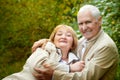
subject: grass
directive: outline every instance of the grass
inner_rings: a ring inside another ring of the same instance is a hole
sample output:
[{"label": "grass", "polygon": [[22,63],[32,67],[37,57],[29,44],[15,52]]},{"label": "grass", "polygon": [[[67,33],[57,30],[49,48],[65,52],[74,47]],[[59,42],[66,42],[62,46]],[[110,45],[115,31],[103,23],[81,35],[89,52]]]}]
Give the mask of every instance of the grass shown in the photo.
[{"label": "grass", "polygon": [[9,63],[5,63],[1,65],[0,66],[0,80],[5,77],[13,73],[18,72],[21,70],[22,70],[23,64],[24,66],[24,61],[20,61],[22,62],[18,62],[7,64]]}]

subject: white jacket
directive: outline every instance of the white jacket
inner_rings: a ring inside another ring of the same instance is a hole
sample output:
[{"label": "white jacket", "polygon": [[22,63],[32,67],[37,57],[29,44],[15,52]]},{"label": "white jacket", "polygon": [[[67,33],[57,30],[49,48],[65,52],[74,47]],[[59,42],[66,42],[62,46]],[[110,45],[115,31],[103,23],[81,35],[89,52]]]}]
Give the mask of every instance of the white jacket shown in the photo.
[{"label": "white jacket", "polygon": [[[50,42],[49,41],[46,45],[44,50],[40,48],[37,48],[35,52],[28,58],[24,66],[23,65],[23,70],[17,73],[15,73],[4,78],[1,80],[38,80],[31,74],[36,71],[34,69],[35,67],[42,68],[44,69],[42,65],[43,63],[47,63],[51,64],[54,69],[57,70],[61,70],[67,72],[69,72],[69,65],[63,64],[61,61],[61,53],[59,54],[58,55],[57,50],[54,44]],[[79,59],[72,53],[69,53],[69,57],[68,55],[69,59],[68,61],[69,63],[71,62],[75,59]],[[64,69],[63,67],[64,65]]]}]

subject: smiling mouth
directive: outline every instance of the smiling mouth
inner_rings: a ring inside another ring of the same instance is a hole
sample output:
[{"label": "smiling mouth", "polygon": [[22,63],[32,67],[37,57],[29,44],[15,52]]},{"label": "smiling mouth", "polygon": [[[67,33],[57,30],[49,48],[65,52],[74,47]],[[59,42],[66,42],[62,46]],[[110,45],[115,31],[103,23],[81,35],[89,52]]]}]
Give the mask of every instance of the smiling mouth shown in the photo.
[{"label": "smiling mouth", "polygon": [[65,41],[61,41],[59,42],[68,43]]},{"label": "smiling mouth", "polygon": [[62,43],[67,43],[67,41],[59,41]]},{"label": "smiling mouth", "polygon": [[85,36],[86,35],[92,34],[91,33],[89,30],[88,32],[84,32]]}]

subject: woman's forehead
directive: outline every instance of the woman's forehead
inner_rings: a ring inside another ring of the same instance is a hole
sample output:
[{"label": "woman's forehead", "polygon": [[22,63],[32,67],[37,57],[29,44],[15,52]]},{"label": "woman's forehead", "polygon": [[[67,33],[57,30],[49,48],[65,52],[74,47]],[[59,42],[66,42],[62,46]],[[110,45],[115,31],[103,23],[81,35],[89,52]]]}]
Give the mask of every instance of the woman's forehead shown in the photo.
[{"label": "woman's forehead", "polygon": [[62,30],[67,31],[71,31],[70,28],[66,27],[61,27],[56,31],[60,30],[58,31]]},{"label": "woman's forehead", "polygon": [[56,31],[58,32],[64,32],[71,33],[71,30],[66,28],[61,28]]}]

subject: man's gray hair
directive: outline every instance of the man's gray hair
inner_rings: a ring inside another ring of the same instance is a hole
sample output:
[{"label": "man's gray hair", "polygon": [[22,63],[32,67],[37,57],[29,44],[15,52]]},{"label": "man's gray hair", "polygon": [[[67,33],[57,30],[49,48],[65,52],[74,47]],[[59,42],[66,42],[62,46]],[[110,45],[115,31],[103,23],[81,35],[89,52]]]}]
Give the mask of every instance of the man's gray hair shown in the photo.
[{"label": "man's gray hair", "polygon": [[86,5],[82,7],[81,7],[79,11],[77,16],[79,16],[79,13],[82,12],[83,12],[84,15],[84,11],[88,11],[89,10],[91,12],[92,16],[96,18],[97,19],[101,16],[100,13],[99,9],[95,6],[91,5]]}]

